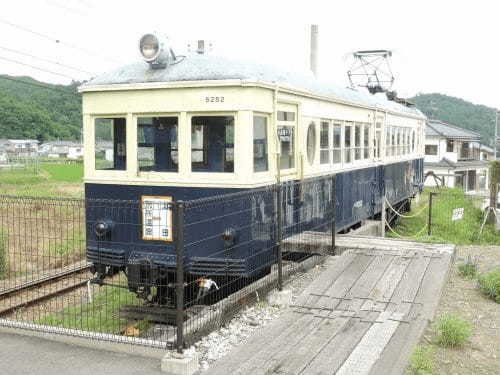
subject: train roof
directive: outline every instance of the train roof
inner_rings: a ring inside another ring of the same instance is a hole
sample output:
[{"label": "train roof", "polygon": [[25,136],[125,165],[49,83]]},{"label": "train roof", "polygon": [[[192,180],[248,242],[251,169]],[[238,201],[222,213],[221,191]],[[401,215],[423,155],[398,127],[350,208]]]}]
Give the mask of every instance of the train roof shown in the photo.
[{"label": "train roof", "polygon": [[265,83],[272,85],[276,84],[281,88],[303,91],[311,94],[326,97],[355,105],[367,106],[413,116],[425,117],[417,108],[408,106],[389,100],[383,95],[374,95],[349,88],[344,88],[318,81],[312,74],[308,74],[285,71],[276,67],[252,62],[234,60],[223,57],[210,55],[191,55],[176,63],[168,65],[165,69],[151,69],[148,63],[141,61],[136,62],[98,76],[83,84],[80,88],[80,92],[93,91],[98,91],[100,86],[147,83],[168,83],[188,81],[203,81],[236,80]]}]

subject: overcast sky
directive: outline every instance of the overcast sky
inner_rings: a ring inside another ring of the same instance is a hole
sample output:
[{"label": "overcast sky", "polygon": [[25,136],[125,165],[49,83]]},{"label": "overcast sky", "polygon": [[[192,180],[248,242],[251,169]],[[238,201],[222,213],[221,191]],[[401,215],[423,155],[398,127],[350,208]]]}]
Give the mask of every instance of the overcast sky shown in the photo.
[{"label": "overcast sky", "polygon": [[[87,79],[93,75],[18,54],[5,49],[16,50],[90,72],[95,75],[139,59],[138,40],[142,34],[155,31],[168,35],[177,54],[187,53],[187,44],[194,44],[197,39],[206,39],[214,44],[211,53],[278,65],[290,70],[307,70],[309,65],[309,28],[312,23],[319,24],[319,77],[342,86],[348,85],[346,72],[350,65],[349,54],[358,49],[393,49],[392,67],[396,78],[394,87],[402,97],[422,93],[437,92],[460,97],[475,103],[500,107],[500,99],[495,91],[499,85],[498,70],[500,50],[497,42],[500,13],[495,1],[402,1],[383,0],[371,1],[274,1],[270,0],[237,1],[206,1],[49,0],[5,0],[0,15],[0,74],[27,75],[43,81],[55,83],[68,83],[70,78]],[[66,76],[46,73],[2,59],[2,57],[46,69]],[[5,23],[11,23],[55,39],[59,42],[14,27]]]}]

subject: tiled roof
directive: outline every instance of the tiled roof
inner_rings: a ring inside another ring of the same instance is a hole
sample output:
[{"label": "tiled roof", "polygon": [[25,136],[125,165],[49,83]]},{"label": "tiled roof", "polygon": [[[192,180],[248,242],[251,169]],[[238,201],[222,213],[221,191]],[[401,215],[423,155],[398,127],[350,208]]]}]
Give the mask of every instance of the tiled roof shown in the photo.
[{"label": "tiled roof", "polygon": [[471,140],[475,140],[479,141],[481,137],[479,133],[464,129],[457,126],[453,125],[437,120],[428,120],[425,133],[426,136],[438,136],[450,138],[455,138]]}]

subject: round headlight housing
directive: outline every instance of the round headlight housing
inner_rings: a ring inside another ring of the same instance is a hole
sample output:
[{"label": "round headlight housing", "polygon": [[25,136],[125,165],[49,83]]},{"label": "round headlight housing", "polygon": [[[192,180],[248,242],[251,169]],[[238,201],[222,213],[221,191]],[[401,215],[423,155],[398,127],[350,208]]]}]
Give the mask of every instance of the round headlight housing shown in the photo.
[{"label": "round headlight housing", "polygon": [[99,220],[95,222],[94,227],[94,231],[95,235],[99,238],[103,238],[111,232],[113,224],[110,220]]},{"label": "round headlight housing", "polygon": [[157,59],[161,52],[161,47],[159,39],[155,35],[151,34],[146,34],[141,37],[139,45],[140,51],[144,59],[148,62],[155,61],[153,60]]}]

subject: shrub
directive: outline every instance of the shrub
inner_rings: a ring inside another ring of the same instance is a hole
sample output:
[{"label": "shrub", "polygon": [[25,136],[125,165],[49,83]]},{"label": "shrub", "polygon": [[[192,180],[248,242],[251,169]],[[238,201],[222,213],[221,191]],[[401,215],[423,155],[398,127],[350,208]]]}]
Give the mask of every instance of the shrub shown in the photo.
[{"label": "shrub", "polygon": [[420,345],[416,347],[416,348],[410,359],[410,365],[408,373],[412,375],[429,375],[434,374],[435,368],[434,351],[432,347],[428,345]]},{"label": "shrub", "polygon": [[445,314],[438,319],[435,329],[437,336],[437,343],[443,346],[450,347],[456,347],[464,344],[472,334],[472,328],[469,322],[453,314]]},{"label": "shrub", "polygon": [[500,303],[500,269],[497,269],[480,276],[478,280],[480,289],[483,293],[494,300],[498,303]]}]

